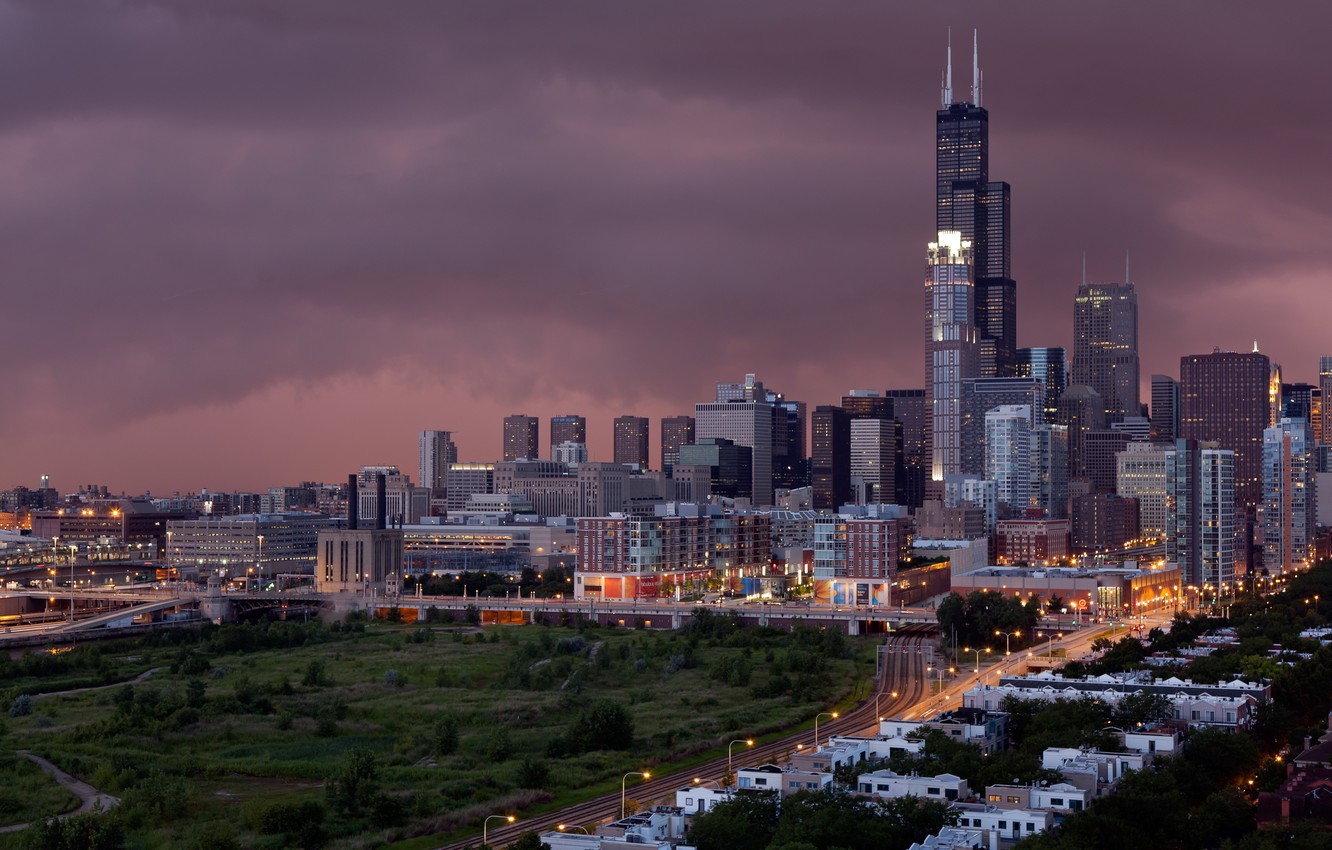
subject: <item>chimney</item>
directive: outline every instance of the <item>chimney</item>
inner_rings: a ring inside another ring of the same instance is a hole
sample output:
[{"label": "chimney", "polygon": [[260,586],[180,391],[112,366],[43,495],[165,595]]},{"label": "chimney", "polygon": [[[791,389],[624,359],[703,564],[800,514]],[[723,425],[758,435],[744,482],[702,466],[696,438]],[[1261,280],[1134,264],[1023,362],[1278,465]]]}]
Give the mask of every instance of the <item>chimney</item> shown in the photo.
[{"label": "chimney", "polygon": [[348,482],[348,526],[349,530],[357,530],[359,522],[359,496],[357,476],[354,474],[350,474]]},{"label": "chimney", "polygon": [[375,529],[379,530],[383,530],[387,528],[387,519],[386,476],[382,472],[376,475],[375,491],[376,501],[376,510]]}]

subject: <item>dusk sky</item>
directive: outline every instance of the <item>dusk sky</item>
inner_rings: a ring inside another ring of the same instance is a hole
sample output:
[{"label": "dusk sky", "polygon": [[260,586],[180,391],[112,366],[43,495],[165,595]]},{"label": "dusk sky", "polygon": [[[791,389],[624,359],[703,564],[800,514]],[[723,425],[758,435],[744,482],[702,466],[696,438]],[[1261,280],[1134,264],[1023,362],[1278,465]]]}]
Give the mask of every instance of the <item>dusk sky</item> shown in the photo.
[{"label": "dusk sky", "polygon": [[1071,345],[1072,302],[1085,250],[1089,280],[1122,280],[1127,248],[1139,294],[1143,383],[1156,371],[1177,376],[1181,354],[1259,348],[1282,364],[1287,380],[1316,381],[1319,354],[1332,354],[1332,184],[1327,3],[1177,2],[513,2],[186,1],[0,2],[0,332],[6,356],[0,427],[0,487],[102,483],[116,492],[257,489],[309,480],[337,481],[364,464],[396,463],[415,478],[417,432],[452,429],[464,460],[497,459],[504,414],[539,415],[544,452],[552,414],[586,415],[592,460],[610,460],[612,417],[627,413],[652,417],[655,463],[659,416],[685,413],[746,372],[810,406],[835,402],[846,389],[923,386],[923,274],[933,223],[934,118],[949,26],[953,28],[955,89],[969,92],[971,28],[978,28],[991,140],[991,179],[1011,182],[1019,345]]}]

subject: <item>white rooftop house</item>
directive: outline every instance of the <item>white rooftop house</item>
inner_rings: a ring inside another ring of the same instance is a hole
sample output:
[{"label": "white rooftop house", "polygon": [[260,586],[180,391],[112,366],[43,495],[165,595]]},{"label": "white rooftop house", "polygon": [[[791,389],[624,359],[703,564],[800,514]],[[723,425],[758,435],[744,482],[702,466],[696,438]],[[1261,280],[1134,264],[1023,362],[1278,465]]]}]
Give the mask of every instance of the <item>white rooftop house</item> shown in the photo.
[{"label": "white rooftop house", "polygon": [[857,780],[857,790],[862,793],[881,798],[893,798],[912,796],[944,802],[970,799],[971,791],[965,780],[958,776],[950,774],[943,774],[936,776],[922,776],[915,774],[902,775],[885,769],[861,774]]}]

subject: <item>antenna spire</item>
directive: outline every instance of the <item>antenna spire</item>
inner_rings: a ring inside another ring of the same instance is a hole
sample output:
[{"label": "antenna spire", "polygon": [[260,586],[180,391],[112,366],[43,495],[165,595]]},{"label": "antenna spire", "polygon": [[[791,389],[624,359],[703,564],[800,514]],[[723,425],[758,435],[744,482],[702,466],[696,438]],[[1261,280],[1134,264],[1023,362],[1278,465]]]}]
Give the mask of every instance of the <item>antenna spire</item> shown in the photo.
[{"label": "antenna spire", "polygon": [[1131,282],[1130,271],[1130,253],[1128,249],[1126,249],[1125,256],[1125,276],[1124,281],[1126,284]]},{"label": "antenna spire", "polygon": [[1082,283],[1085,287],[1087,281],[1086,280],[1086,253],[1084,250],[1082,257]]},{"label": "antenna spire", "polygon": [[982,77],[978,61],[978,31],[973,28],[973,68],[972,101],[975,106],[981,106],[982,84]]},{"label": "antenna spire", "polygon": [[952,70],[951,47],[951,28],[948,29],[948,37],[947,61],[941,100],[944,107],[951,105],[952,101]]}]

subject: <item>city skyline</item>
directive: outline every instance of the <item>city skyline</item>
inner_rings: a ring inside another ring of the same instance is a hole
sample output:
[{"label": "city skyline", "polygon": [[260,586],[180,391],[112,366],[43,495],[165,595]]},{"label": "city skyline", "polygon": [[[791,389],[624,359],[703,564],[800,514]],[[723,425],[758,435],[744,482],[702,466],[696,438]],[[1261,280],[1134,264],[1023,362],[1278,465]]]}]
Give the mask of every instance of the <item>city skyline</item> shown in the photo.
[{"label": "city skyline", "polygon": [[1289,380],[1313,382],[1327,345],[1326,172],[1310,138],[1321,138],[1316,34],[1332,14],[1315,4],[1271,10],[1226,3],[1096,10],[1033,3],[1017,12],[980,3],[896,11],[849,4],[753,4],[746,12],[685,4],[606,5],[578,14],[542,5],[381,12],[355,4],[219,7],[207,14],[150,4],[78,12],[0,3],[10,47],[0,57],[11,78],[37,82],[3,92],[6,216],[0,230],[7,283],[0,327],[11,351],[0,440],[0,486],[106,484],[115,492],[254,489],[308,479],[336,481],[365,464],[393,463],[412,475],[421,430],[452,431],[461,460],[499,459],[503,417],[521,410],[545,420],[574,409],[586,417],[593,460],[609,459],[615,416],[649,416],[652,459],[658,456],[656,423],[710,401],[714,383],[750,373],[810,407],[834,403],[851,388],[920,388],[922,258],[932,233],[935,110],[951,25],[958,89],[971,85],[964,55],[977,28],[994,172],[1013,185],[1012,275],[1018,282],[1018,346],[1072,346],[1073,302],[1086,252],[1089,281],[1118,281],[1129,250],[1139,300],[1142,385],[1154,372],[1179,378],[1180,356],[1261,347]]}]

